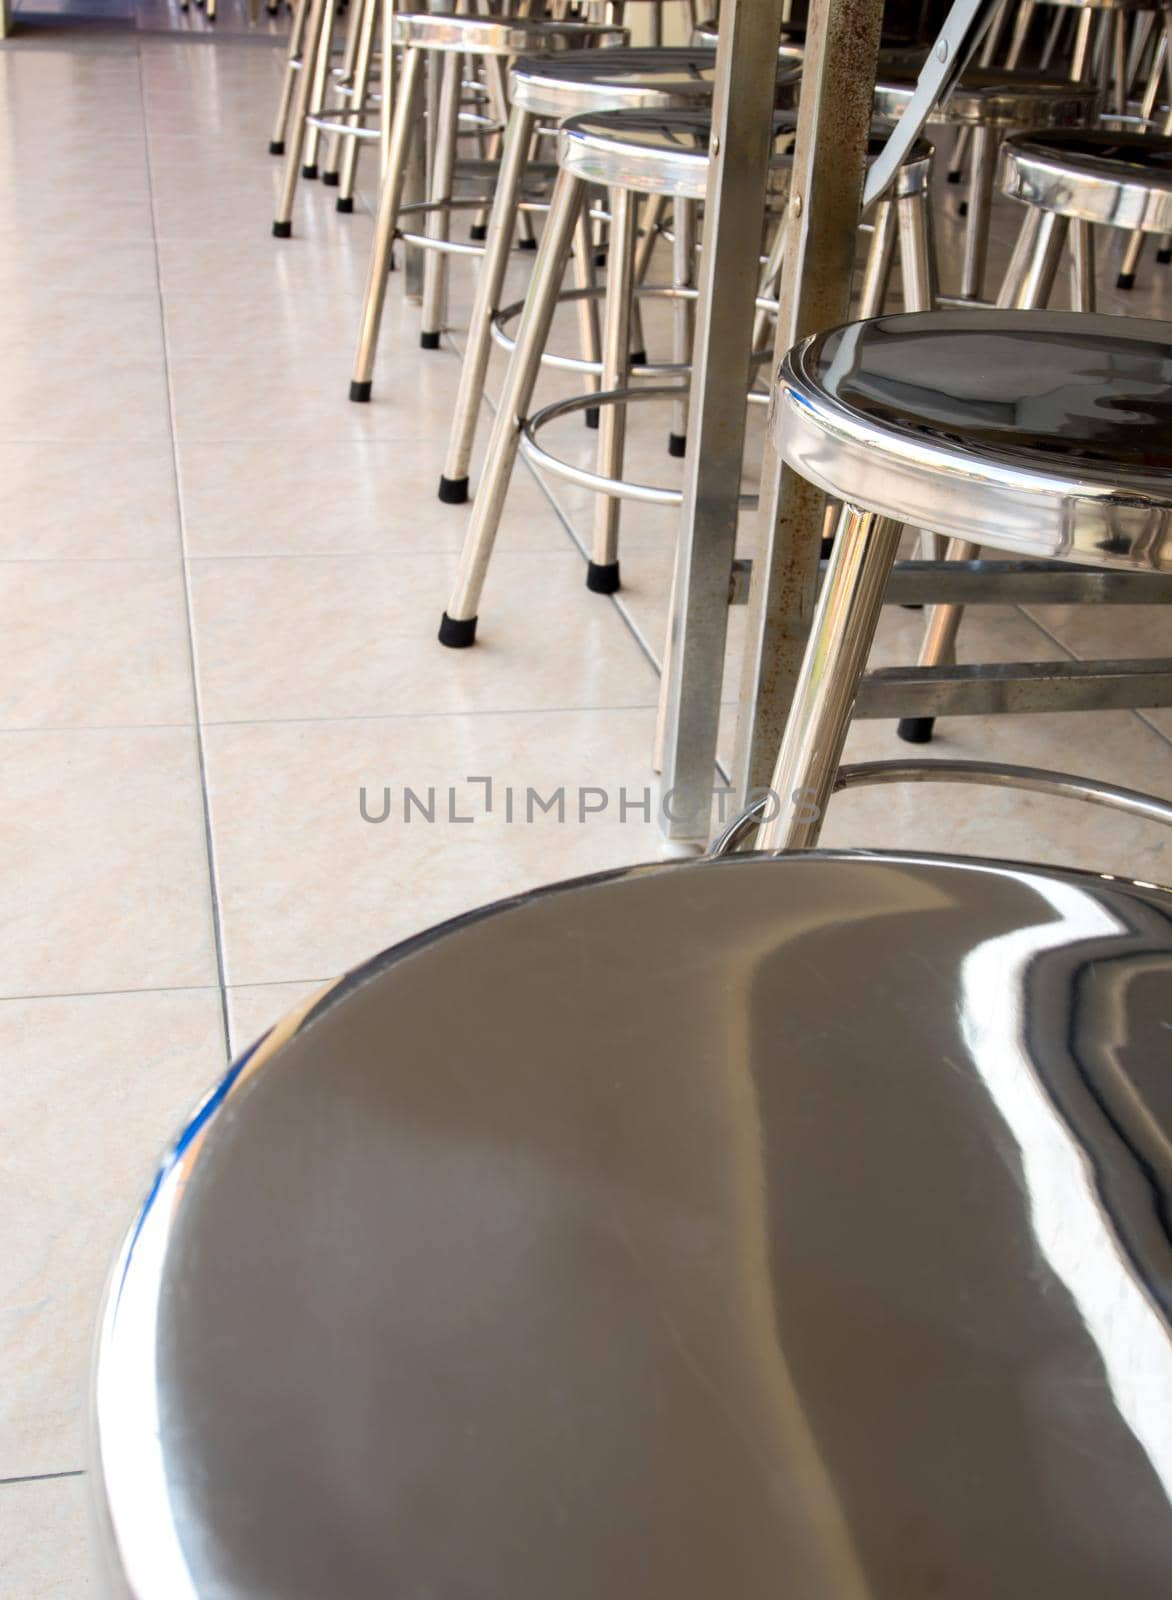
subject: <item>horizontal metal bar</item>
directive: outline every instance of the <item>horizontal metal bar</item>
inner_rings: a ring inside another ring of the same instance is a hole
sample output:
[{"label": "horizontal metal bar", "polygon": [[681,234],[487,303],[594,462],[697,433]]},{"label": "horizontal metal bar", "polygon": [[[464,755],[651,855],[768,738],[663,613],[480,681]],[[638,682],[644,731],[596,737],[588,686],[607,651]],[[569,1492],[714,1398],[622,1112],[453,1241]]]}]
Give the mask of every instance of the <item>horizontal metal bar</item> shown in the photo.
[{"label": "horizontal metal bar", "polygon": [[1017,663],[971,664],[934,668],[914,667],[882,669],[865,675],[854,714],[865,719],[1032,713],[1172,706],[1172,660],[1155,658],[1144,660],[1067,661],[1055,663]]},{"label": "horizontal metal bar", "polygon": [[940,603],[981,604],[1172,604],[1172,576],[1077,567],[1064,562],[978,560],[970,562],[898,561],[887,590],[886,603],[899,605]]},{"label": "horizontal metal bar", "polygon": [[[995,604],[1039,605],[1046,604],[1147,605],[1172,604],[1172,576],[1083,568],[1060,562],[1022,561],[932,562],[934,561],[897,561],[885,595],[885,604],[906,606],[951,603],[968,605]],[[750,558],[734,561],[729,604],[747,604],[752,568]]]}]

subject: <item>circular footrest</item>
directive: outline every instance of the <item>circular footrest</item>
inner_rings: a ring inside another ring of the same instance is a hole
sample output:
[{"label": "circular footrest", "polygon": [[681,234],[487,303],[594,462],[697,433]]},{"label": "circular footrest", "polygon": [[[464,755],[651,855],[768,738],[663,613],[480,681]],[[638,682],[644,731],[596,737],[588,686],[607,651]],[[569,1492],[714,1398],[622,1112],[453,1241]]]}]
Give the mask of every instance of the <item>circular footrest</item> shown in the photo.
[{"label": "circular footrest", "polygon": [[306,124],[322,131],[356,139],[374,142],[381,138],[378,126],[370,127],[349,120],[360,115],[372,114],[378,107],[360,107],[335,112],[308,114],[305,119]]},{"label": "circular footrest", "polygon": [[[629,387],[588,393],[550,404],[521,422],[520,452],[533,466],[589,490],[614,498],[679,508],[683,498],[681,489],[639,483],[607,476],[554,456],[538,442],[538,434],[551,423],[574,413],[633,401],[677,399],[688,396],[690,385],[686,382],[637,388]],[[662,366],[640,370],[689,374],[690,368]],[[757,495],[741,495],[740,506],[749,509],[757,508]]]}]

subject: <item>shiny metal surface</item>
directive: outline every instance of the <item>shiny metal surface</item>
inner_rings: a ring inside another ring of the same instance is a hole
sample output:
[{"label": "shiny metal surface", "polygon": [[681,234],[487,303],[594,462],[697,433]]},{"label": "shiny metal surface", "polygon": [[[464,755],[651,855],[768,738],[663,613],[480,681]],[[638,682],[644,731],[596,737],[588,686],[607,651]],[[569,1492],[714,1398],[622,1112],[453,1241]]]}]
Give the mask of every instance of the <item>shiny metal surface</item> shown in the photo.
[{"label": "shiny metal surface", "polygon": [[393,42],[402,46],[414,45],[430,50],[467,52],[479,55],[514,56],[540,51],[574,50],[603,46],[609,42],[617,46],[626,45],[629,36],[625,28],[568,21],[558,22],[515,17],[505,18],[444,13],[406,13],[396,13],[393,24]]},{"label": "shiny metal surface", "polygon": [[166,1158],[114,1272],[100,1334],[91,1476],[108,1573],[135,1600],[382,1600],[389,1595],[554,1600],[777,1600],[971,1600],[1163,1598],[1172,1561],[1172,1260],[1167,1226],[1172,1194],[1172,895],[1154,888],[1047,869],[849,853],[646,868],[538,892],[449,924],[378,958],[276,1030],[209,1097]]},{"label": "shiny metal surface", "polygon": [[[701,200],[706,197],[712,117],[706,111],[640,111],[613,110],[567,119],[558,132],[558,163],[584,181],[647,193],[661,193]],[[924,194],[929,183],[933,148],[919,140],[900,169],[895,194],[910,197]],[[798,115],[794,109],[775,112],[772,169],[780,173],[792,167]],[[875,159],[884,146],[884,133],[872,137],[869,159]]]},{"label": "shiny metal surface", "polygon": [[513,102],[541,117],[558,118],[611,108],[661,108],[710,104],[715,71],[713,54],[706,49],[630,47],[577,53],[560,59],[519,59],[511,76]]},{"label": "shiny metal surface", "polygon": [[1160,233],[1172,232],[1172,139],[1150,134],[1123,134],[1102,130],[1057,130],[1044,134],[1029,133],[1012,136],[1002,146],[1001,188],[1007,196],[1061,215],[1093,223]]},{"label": "shiny metal surface", "polygon": [[[946,99],[928,115],[927,126],[967,124],[1002,130],[1042,127],[1081,126],[1094,116],[1100,102],[1099,90],[1062,79],[1018,70],[974,67],[968,68]],[[874,104],[876,116],[898,120],[911,100],[918,80],[918,66],[913,60],[902,61],[888,57],[881,59]]]},{"label": "shiny metal surface", "polygon": [[792,351],[780,367],[773,421],[775,445],[795,469],[827,492],[905,523],[1017,553],[1172,571],[1172,341],[1167,324],[1136,319],[1057,312],[972,310],[886,317],[817,335]]}]

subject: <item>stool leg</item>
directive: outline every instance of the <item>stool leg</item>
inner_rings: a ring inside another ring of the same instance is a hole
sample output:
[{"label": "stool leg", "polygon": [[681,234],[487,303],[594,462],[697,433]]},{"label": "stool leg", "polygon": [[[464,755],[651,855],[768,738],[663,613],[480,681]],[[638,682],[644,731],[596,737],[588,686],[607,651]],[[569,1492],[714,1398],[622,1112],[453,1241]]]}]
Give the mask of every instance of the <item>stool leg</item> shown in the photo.
[{"label": "stool leg", "polygon": [[[667,196],[655,194],[649,197],[643,207],[642,226],[636,237],[632,283],[641,285],[645,282],[667,206]],[[637,297],[633,296],[630,313],[631,335],[631,365],[646,365],[647,349],[640,304]]]},{"label": "stool leg", "polygon": [[484,255],[477,281],[452,428],[439,487],[439,500],[455,505],[467,501],[470,460],[490,356],[492,319],[499,307],[508,264],[516,213],[535,119],[522,108],[514,107],[508,122]]},{"label": "stool leg", "polygon": [[1083,8],[1078,12],[1074,44],[1071,61],[1070,75],[1071,81],[1081,83],[1089,81],[1091,32],[1094,19],[1094,9],[1088,6]]},{"label": "stool leg", "polygon": [[309,110],[316,62],[320,53],[322,36],[334,0],[312,0],[302,51],[302,62],[292,114],[292,120],[286,139],[287,148],[282,191],[272,229],[275,238],[289,238],[292,232],[292,215],[302,155],[306,137],[306,116]]},{"label": "stool leg", "polygon": [[[695,285],[696,202],[685,199],[676,199],[673,209],[673,285],[678,289],[690,289]],[[673,362],[683,366],[691,362],[695,328],[695,300],[689,296],[682,296],[673,303]],[[685,393],[673,403],[673,428],[669,436],[669,455],[681,458],[685,455],[688,401]]]},{"label": "stool leg", "polygon": [[[461,56],[455,52],[447,52],[443,58],[436,145],[428,197],[432,208],[427,213],[426,234],[429,239],[446,242],[450,236],[451,213],[449,209],[453,188],[461,88]],[[423,349],[438,349],[445,309],[448,257],[442,250],[427,250],[425,262],[420,343]]]},{"label": "stool leg", "polygon": [[926,195],[901,195],[896,201],[899,235],[904,308],[909,311],[927,311],[935,308],[937,288]]},{"label": "stool leg", "polygon": [[[775,230],[758,283],[758,296],[763,297],[769,295],[777,286],[784,262],[786,225],[783,217]],[[752,347],[755,351],[765,345],[770,336],[770,327],[774,319],[769,312],[759,307],[755,314],[752,338]]]},{"label": "stool leg", "polygon": [[279,156],[285,154],[285,142],[290,110],[299,69],[293,64],[302,52],[311,0],[295,0],[295,7],[292,20],[284,76],[269,149],[270,155]]},{"label": "stool leg", "polygon": [[875,208],[872,233],[864,269],[857,315],[861,319],[874,318],[882,313],[888,292],[894,256],[896,215],[893,201],[882,199]]},{"label": "stool leg", "polygon": [[[601,385],[603,392],[624,387],[628,384],[639,196],[635,191],[614,189],[611,198],[611,235],[604,323]],[[612,594],[620,587],[618,542],[622,503],[617,496],[602,494],[596,496],[592,553],[587,572],[587,587],[595,593]],[[626,402],[601,406],[597,466],[599,475],[621,479],[624,458],[627,412]]]},{"label": "stool leg", "polygon": [[521,423],[528,413],[544,350],[556,309],[562,278],[586,188],[572,173],[561,170],[554,189],[511,359],[495,416],[486,455],[486,467],[461,553],[456,581],[439,629],[439,642],[453,648],[467,647],[474,643],[479,602],[520,441]]},{"label": "stool leg", "polygon": [[972,168],[969,190],[962,272],[961,298],[978,299],[983,285],[988,246],[988,231],[999,136],[993,128],[979,126],[974,131]]},{"label": "stool leg", "polygon": [[[1030,207],[996,303],[1003,309],[1032,309],[1044,307],[1050,298],[1067,232],[1067,218]],[[936,605],[930,610],[918,664],[925,667],[949,664],[955,659],[955,644],[963,614],[962,605]],[[931,742],[935,720],[931,717],[901,718],[896,731],[904,742],[916,744]],[[950,541],[947,560],[972,560],[979,554],[979,546],[962,541]]]},{"label": "stool leg", "polygon": [[[364,125],[363,114],[369,90],[370,72],[375,30],[378,18],[380,0],[364,0],[362,23],[354,67],[350,126],[356,129]],[[336,203],[337,211],[345,214],[353,212],[353,198],[359,149],[362,141],[355,135],[345,141],[339,173],[339,193]]]},{"label": "stool leg", "polygon": [[[582,207],[575,229],[573,254],[575,287],[581,291],[594,291],[597,282],[594,261],[594,245],[588,208]],[[577,301],[580,343],[583,357],[586,361],[601,365],[601,334],[598,301],[593,293],[584,294]],[[587,428],[597,429],[599,425],[599,407],[586,408],[584,415]],[[586,388],[588,392],[597,392],[600,385],[599,374],[596,370],[586,376]]]},{"label": "stool leg", "polygon": [[1073,310],[1091,313],[1096,310],[1096,298],[1094,240],[1092,224],[1082,219],[1073,219],[1070,226],[1071,264],[1071,304]]},{"label": "stool leg", "polygon": [[1022,55],[1036,7],[1035,0],[1024,0],[1018,10],[1006,60],[1006,66],[1010,69],[1016,68]]},{"label": "stool leg", "polygon": [[759,835],[759,847],[768,850],[810,848],[816,844],[834,780],[901,535],[901,523],[844,504],[772,779],[774,813]]},{"label": "stool leg", "polygon": [[[979,67],[990,67],[993,63],[1009,13],[1011,0],[1000,0],[986,34],[977,62]],[[971,134],[971,128],[961,127],[956,134],[947,179],[949,183],[959,183],[962,177],[963,165]]]},{"label": "stool leg", "polygon": [[414,134],[414,106],[417,96],[423,52],[409,47],[405,53],[401,78],[398,89],[387,170],[382,181],[357,353],[350,389],[350,400],[364,402],[370,399],[375,355],[386,293],[395,232],[406,173],[408,149]]},{"label": "stool leg", "polygon": [[[342,78],[334,89],[338,111],[344,111],[352,107],[355,69],[365,13],[369,5],[369,0],[353,0],[348,15],[342,62]],[[328,187],[337,187],[340,183],[340,160],[344,134],[336,130],[327,139],[321,182]],[[329,90],[334,87],[327,69],[327,92],[325,104],[329,105]]]},{"label": "stool leg", "polygon": [[[325,8],[319,41],[316,48],[311,93],[308,109],[311,115],[318,115],[325,109],[333,37],[337,13],[336,0],[331,0]],[[315,179],[318,174],[317,158],[320,140],[320,130],[311,126],[305,130],[304,156],[300,175],[307,179]]]}]

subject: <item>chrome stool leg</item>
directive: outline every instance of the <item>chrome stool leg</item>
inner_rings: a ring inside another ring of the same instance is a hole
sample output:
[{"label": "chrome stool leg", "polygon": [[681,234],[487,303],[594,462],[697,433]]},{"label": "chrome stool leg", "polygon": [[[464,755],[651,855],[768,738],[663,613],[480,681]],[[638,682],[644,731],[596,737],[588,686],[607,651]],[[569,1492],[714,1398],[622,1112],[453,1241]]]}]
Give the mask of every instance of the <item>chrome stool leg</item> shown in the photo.
[{"label": "chrome stool leg", "polygon": [[1096,311],[1095,257],[1093,228],[1091,224],[1082,219],[1072,219],[1070,226],[1071,266],[1071,304],[1073,310],[1089,313]]},{"label": "chrome stool leg", "polygon": [[[601,364],[601,330],[597,297],[595,293],[597,282],[594,260],[594,245],[587,205],[582,206],[575,229],[573,252],[575,286],[582,294],[578,301],[579,339],[584,359],[591,363]],[[598,429],[600,420],[599,407],[588,407],[584,413],[587,428]],[[600,386],[598,372],[585,374],[587,391],[597,392]]]},{"label": "chrome stool leg", "polygon": [[[330,0],[325,9],[320,36],[315,48],[312,88],[308,109],[311,116],[319,115],[325,109],[330,68],[332,46],[337,14],[336,0]],[[320,131],[315,125],[306,129],[301,177],[314,180],[318,175],[317,159],[320,141]]]},{"label": "chrome stool leg", "polygon": [[492,319],[500,305],[531,138],[536,119],[522,108],[514,106],[507,126],[484,256],[477,279],[452,428],[439,487],[439,499],[445,503],[461,504],[467,501],[471,455],[490,356]]},{"label": "chrome stool leg", "polygon": [[294,96],[294,90],[300,67],[296,64],[303,51],[311,0],[295,0],[282,87],[268,152],[274,156],[284,155],[290,110]]},{"label": "chrome stool leg", "polygon": [[[996,304],[1003,309],[1040,309],[1046,305],[1052,293],[1067,232],[1067,218],[1029,208]],[[951,604],[931,607],[917,664],[926,667],[954,664],[956,641],[965,608]],[[921,744],[931,742],[935,725],[934,717],[901,718],[897,726],[898,736],[906,743]],[[979,556],[980,546],[969,541],[951,540],[945,558],[951,561],[971,561]],[[1084,285],[1093,267],[1089,244],[1084,244],[1081,257],[1075,255],[1074,272]],[[1090,227],[1083,223],[1088,239]]]},{"label": "chrome stool leg", "polygon": [[316,62],[321,55],[322,37],[333,9],[334,0],[312,0],[305,33],[302,62],[293,109],[292,124],[286,139],[287,147],[282,191],[272,229],[274,238],[289,238],[292,233],[292,216],[303,151],[306,145],[307,124],[306,117],[310,110]]},{"label": "chrome stool leg", "polygon": [[[351,104],[354,126],[360,125],[369,92],[375,32],[382,0],[365,0],[361,30],[354,65]],[[339,192],[336,203],[336,210],[344,215],[352,212],[358,152],[361,141],[356,136],[345,139],[339,173]],[[385,97],[390,91],[385,60],[382,92]]]},{"label": "chrome stool leg", "polygon": [[408,146],[411,141],[421,73],[422,52],[409,47],[405,53],[396,99],[387,169],[381,184],[369,275],[365,294],[358,349],[350,389],[350,399],[359,402],[370,401],[374,358],[385,300],[395,232],[407,171]]},{"label": "chrome stool leg", "polygon": [[479,601],[520,443],[520,419],[527,415],[556,308],[562,279],[587,187],[572,173],[562,169],[558,175],[536,259],[534,271],[488,445],[486,471],[475,500],[461,555],[455,584],[439,629],[440,642],[455,649],[474,644]]},{"label": "chrome stool leg", "polygon": [[[431,207],[427,214],[426,233],[429,240],[446,241],[450,236],[450,202],[453,194],[463,58],[455,51],[443,55],[435,148],[428,197]],[[438,250],[427,250],[425,258],[420,344],[423,349],[438,349],[446,306],[448,254]]]},{"label": "chrome stool leg", "polygon": [[[678,290],[695,288],[696,233],[696,202],[686,199],[676,199],[673,210],[673,286]],[[695,330],[695,301],[689,296],[683,295],[675,300],[673,308],[673,362],[682,367],[691,364]],[[674,403],[673,429],[669,435],[668,449],[671,456],[681,458],[686,454],[687,398],[682,397]]]},{"label": "chrome stool leg", "polygon": [[[344,111],[353,105],[354,76],[365,16],[371,5],[371,0],[351,0],[343,52],[340,82],[334,84],[327,65],[327,88],[325,108],[329,107],[329,96],[331,88],[336,97],[339,111]],[[327,153],[323,163],[322,182],[326,187],[338,187],[340,183],[340,162],[344,135],[339,130],[328,137],[326,144]]]},{"label": "chrome stool leg", "polygon": [[816,845],[844,745],[853,708],[882,608],[886,586],[897,554],[902,523],[844,503],[810,635],[820,643],[817,655],[808,649],[802,663],[771,785],[776,809],[761,835],[761,847],[766,850],[811,848]]},{"label": "chrome stool leg", "polygon": [[[611,190],[611,224],[602,363],[601,386],[604,391],[626,388],[629,374],[637,224],[640,196],[632,190]],[[596,496],[592,553],[587,570],[586,586],[595,593],[612,594],[620,588],[618,549],[621,502],[616,496],[605,494]],[[622,403],[602,407],[596,468],[600,476],[621,479],[625,447],[626,405]]]},{"label": "chrome stool leg", "polygon": [[983,285],[988,248],[988,232],[993,193],[999,133],[990,127],[979,126],[974,130],[972,163],[968,199],[960,297],[967,299],[979,298]]}]

